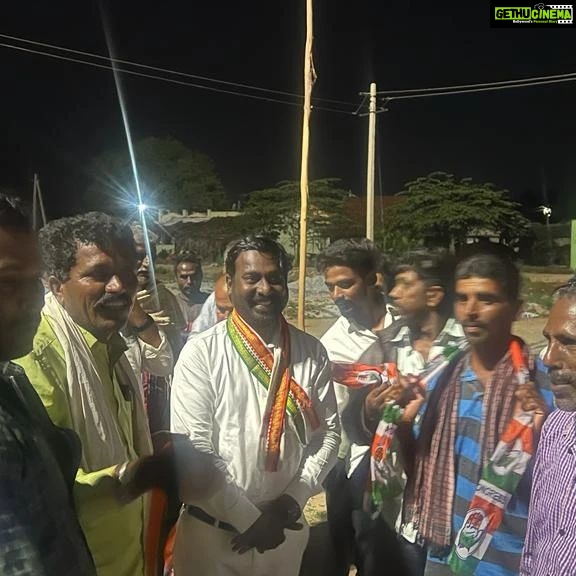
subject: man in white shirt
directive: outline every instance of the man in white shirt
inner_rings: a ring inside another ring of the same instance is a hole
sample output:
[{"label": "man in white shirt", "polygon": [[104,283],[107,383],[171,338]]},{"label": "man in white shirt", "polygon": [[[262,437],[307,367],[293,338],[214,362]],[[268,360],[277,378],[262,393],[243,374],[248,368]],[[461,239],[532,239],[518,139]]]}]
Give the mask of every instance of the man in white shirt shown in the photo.
[{"label": "man in white shirt", "polygon": [[178,525],[174,554],[175,573],[181,576],[201,574],[205,576],[297,576],[308,537],[308,529],[302,516],[302,509],[309,498],[321,490],[321,484],[336,459],[340,437],[339,423],[328,358],[319,341],[287,324],[281,313],[288,301],[287,279],[289,261],[284,249],[274,241],[261,237],[241,239],[228,253],[226,263],[228,292],[235,309],[228,319],[187,342],[176,366],[172,394],[172,430],[188,435],[195,448],[215,455],[227,478],[211,498],[198,500],[188,499]]}]

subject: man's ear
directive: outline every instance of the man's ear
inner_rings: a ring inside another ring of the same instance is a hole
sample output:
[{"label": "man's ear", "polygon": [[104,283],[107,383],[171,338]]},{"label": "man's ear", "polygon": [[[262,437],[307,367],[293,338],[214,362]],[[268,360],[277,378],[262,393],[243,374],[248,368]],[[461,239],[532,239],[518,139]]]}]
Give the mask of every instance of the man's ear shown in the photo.
[{"label": "man's ear", "polygon": [[384,274],[380,272],[376,272],[375,277],[376,275],[375,286],[381,290],[384,290],[385,286],[385,279]]},{"label": "man's ear", "polygon": [[232,277],[227,272],[226,277],[226,287],[229,298],[231,297],[231,293]]},{"label": "man's ear", "polygon": [[446,295],[445,289],[438,285],[434,285],[426,288],[426,302],[428,308],[435,309],[439,307],[441,303],[444,299]]},{"label": "man's ear", "polygon": [[371,272],[366,275],[365,280],[367,286],[376,286],[378,282],[378,273],[374,272]]},{"label": "man's ear", "polygon": [[51,292],[56,298],[60,304],[63,304],[64,297],[63,296],[63,283],[54,276],[49,276],[47,283],[49,288]]}]

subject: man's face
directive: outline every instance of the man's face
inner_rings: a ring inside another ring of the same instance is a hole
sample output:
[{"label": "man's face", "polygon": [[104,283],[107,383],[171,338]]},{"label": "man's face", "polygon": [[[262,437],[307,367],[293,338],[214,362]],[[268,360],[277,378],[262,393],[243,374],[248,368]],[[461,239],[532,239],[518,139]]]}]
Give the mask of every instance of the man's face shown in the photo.
[{"label": "man's face", "polygon": [[11,360],[25,355],[32,349],[33,339],[40,320],[40,312],[43,305],[43,286],[41,280],[41,262],[37,242],[35,235],[27,231],[10,228],[0,228],[0,360]]},{"label": "man's face", "polygon": [[[136,269],[138,290],[143,290],[150,289],[151,285],[151,272],[150,267],[151,265],[149,257],[146,250],[146,245],[142,239],[135,239],[135,242],[137,258]],[[154,248],[151,244],[151,249],[154,250]]]},{"label": "man's face", "polygon": [[93,245],[79,245],[76,255],[76,264],[70,269],[68,279],[61,284],[54,278],[50,278],[50,286],[52,291],[76,323],[90,332],[100,340],[104,341],[117,332],[126,324],[135,296],[137,285],[133,255],[130,250],[118,247],[108,253]]},{"label": "man's face", "polygon": [[251,326],[255,328],[267,328],[278,323],[282,312],[287,303],[288,297],[288,290],[284,276],[276,261],[271,255],[253,250],[249,250],[240,253],[235,262],[235,273],[233,277],[227,276],[227,285],[230,298],[238,314]]},{"label": "man's face", "polygon": [[233,310],[233,306],[228,294],[225,278],[216,282],[214,291],[215,295],[216,315],[218,322],[226,319]]},{"label": "man's face", "polygon": [[407,270],[396,274],[393,287],[389,294],[390,298],[393,300],[393,305],[397,310],[400,315],[410,318],[421,314],[427,310],[428,306],[428,291],[426,285],[415,270]]},{"label": "man's face", "polygon": [[338,308],[341,314],[349,320],[354,320],[362,324],[371,320],[369,312],[370,307],[369,294],[369,286],[365,278],[352,268],[345,266],[332,266],[325,269],[324,274],[325,284],[330,294],[331,299]]},{"label": "man's face", "polygon": [[548,343],[543,361],[550,369],[551,388],[555,396],[557,407],[562,410],[569,411],[576,411],[576,297],[563,297],[558,300],[551,309],[548,321],[543,331]]},{"label": "man's face", "polygon": [[181,291],[187,298],[191,298],[200,291],[202,280],[202,271],[200,265],[189,262],[181,262],[176,269],[176,277],[178,286]]},{"label": "man's face", "polygon": [[521,302],[509,301],[498,281],[486,278],[473,277],[466,279],[461,279],[456,282],[455,295],[455,317],[462,325],[466,336],[471,346],[481,346],[493,339],[499,341],[503,338],[510,336],[512,323],[516,318]]}]

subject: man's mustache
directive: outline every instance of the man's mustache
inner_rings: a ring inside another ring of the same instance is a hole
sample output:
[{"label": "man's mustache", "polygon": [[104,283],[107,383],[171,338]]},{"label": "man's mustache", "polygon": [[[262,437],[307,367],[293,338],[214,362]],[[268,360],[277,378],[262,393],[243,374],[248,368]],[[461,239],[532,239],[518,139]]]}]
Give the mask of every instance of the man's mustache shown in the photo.
[{"label": "man's mustache", "polygon": [[106,306],[111,305],[122,306],[120,305],[128,306],[132,304],[132,299],[127,295],[116,295],[106,294],[97,302],[96,306]]},{"label": "man's mustache", "polygon": [[484,328],[486,327],[484,323],[478,322],[469,321],[467,322],[465,321],[461,323],[464,328]]},{"label": "man's mustache", "polygon": [[576,372],[568,370],[550,370],[549,375],[550,379],[553,385],[572,385],[576,384]]}]

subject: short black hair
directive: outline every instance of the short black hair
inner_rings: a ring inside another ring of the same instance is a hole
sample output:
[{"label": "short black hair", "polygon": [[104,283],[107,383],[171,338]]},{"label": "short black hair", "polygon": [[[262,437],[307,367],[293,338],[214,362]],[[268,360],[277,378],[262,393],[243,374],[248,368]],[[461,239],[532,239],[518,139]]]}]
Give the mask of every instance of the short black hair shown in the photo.
[{"label": "short black hair", "polygon": [[317,268],[320,273],[324,273],[326,269],[335,266],[342,266],[350,268],[364,278],[369,275],[377,272],[381,272],[385,273],[385,260],[369,239],[340,239],[330,244],[317,258]]},{"label": "short black hair", "polygon": [[476,277],[493,280],[499,284],[509,302],[519,301],[521,283],[521,279],[519,271],[513,261],[509,258],[492,253],[481,253],[469,257],[461,261],[456,267],[455,280],[457,281]]},{"label": "short black hair", "polygon": [[76,264],[76,257],[79,246],[94,245],[107,253],[119,247],[126,250],[127,254],[134,259],[136,266],[136,251],[132,230],[120,220],[101,212],[90,212],[85,214],[53,220],[40,230],[39,237],[46,276],[53,276],[63,283],[68,279],[70,270]]},{"label": "short black hair", "polygon": [[393,271],[394,276],[410,270],[415,272],[418,276],[428,287],[433,286],[441,286],[446,292],[452,289],[454,281],[454,269],[455,265],[452,259],[445,251],[439,250],[435,251],[429,250],[413,250],[406,253],[396,259]]},{"label": "short black hair", "polygon": [[241,239],[231,246],[227,254],[225,264],[226,273],[233,278],[235,274],[235,264],[238,257],[242,252],[254,250],[272,256],[277,262],[280,270],[286,281],[291,268],[291,261],[283,246],[278,242],[268,237],[260,235],[253,235]]},{"label": "short black hair", "polygon": [[178,266],[183,263],[188,263],[197,265],[200,273],[202,273],[202,261],[199,255],[193,252],[185,252],[178,255],[175,262],[174,267],[174,272],[176,275]]},{"label": "short black hair", "polygon": [[5,195],[0,193],[0,227],[14,228],[23,230],[24,231],[28,230],[31,231],[31,227],[29,218],[20,199],[15,197]]}]

